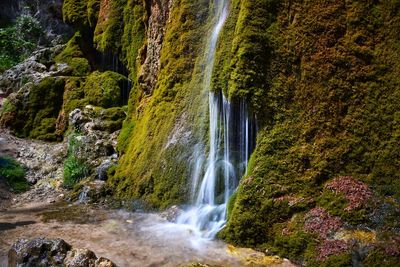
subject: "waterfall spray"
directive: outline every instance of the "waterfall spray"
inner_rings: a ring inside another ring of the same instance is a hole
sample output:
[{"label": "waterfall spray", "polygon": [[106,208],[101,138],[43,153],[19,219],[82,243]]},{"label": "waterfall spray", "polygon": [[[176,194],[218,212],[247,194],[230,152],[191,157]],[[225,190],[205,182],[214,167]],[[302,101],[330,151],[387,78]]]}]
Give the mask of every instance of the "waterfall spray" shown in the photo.
[{"label": "waterfall spray", "polygon": [[211,239],[223,228],[226,222],[226,209],[229,199],[238,186],[239,179],[245,172],[249,155],[254,147],[252,139],[255,135],[255,119],[249,116],[246,103],[242,101],[232,103],[219,92],[211,92],[211,80],[214,64],[217,40],[228,14],[228,0],[215,0],[216,20],[213,30],[209,37],[204,57],[206,62],[206,66],[203,74],[202,89],[208,95],[209,129],[209,148],[207,157],[203,145],[197,144],[193,151],[192,184],[191,192],[192,196],[192,207],[177,217],[177,223],[189,225],[196,229],[201,237]]}]

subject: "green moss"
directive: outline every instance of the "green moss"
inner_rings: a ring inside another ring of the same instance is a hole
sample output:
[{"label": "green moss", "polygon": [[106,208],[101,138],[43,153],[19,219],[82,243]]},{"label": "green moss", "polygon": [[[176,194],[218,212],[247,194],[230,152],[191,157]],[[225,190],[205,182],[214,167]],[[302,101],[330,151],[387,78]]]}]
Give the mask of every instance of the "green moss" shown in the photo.
[{"label": "green moss", "polygon": [[389,255],[381,248],[377,247],[368,252],[367,256],[363,259],[362,264],[363,262],[363,266],[369,267],[378,266],[387,267],[394,266],[398,265],[398,255]]},{"label": "green moss", "polygon": [[343,221],[351,225],[356,225],[369,222],[368,218],[369,212],[365,207],[362,207],[351,210],[347,210],[348,202],[342,194],[336,194],[330,190],[325,189],[322,194],[318,197],[317,202],[318,205],[324,208],[332,215],[340,217]]},{"label": "green moss", "polygon": [[37,139],[46,140],[55,140],[57,139],[57,135],[55,134],[56,122],[56,118],[45,118],[41,120],[39,125],[35,125],[37,126],[30,132],[30,137]]},{"label": "green moss", "polygon": [[89,3],[85,0],[66,0],[64,1],[63,2],[63,6],[62,10],[63,16],[64,21],[68,23],[73,25],[78,28],[84,28],[89,26],[88,14],[87,10],[88,6],[92,7],[91,2],[95,2],[93,1],[89,1]]},{"label": "green moss", "polygon": [[[399,36],[394,33],[400,29],[399,4],[394,1],[365,3],[361,1],[344,2],[332,1],[282,1],[274,7],[273,2],[263,1],[233,1],[231,14],[220,41],[213,81],[215,90],[222,90],[232,97],[245,97],[256,114],[260,128],[257,138],[257,146],[250,160],[248,174],[240,184],[236,198],[228,223],[221,236],[230,242],[264,248],[266,244],[281,255],[300,262],[304,259],[307,265],[344,266],[351,265],[349,253],[329,257],[326,261],[314,263],[316,251],[311,242],[309,246],[302,246],[302,230],[295,230],[287,237],[278,233],[278,228],[294,214],[309,210],[315,204],[322,206],[331,214],[340,217],[345,224],[353,227],[370,226],[379,231],[383,226],[392,229],[396,225],[392,215],[380,222],[378,226],[370,221],[372,209],[380,214],[380,204],[363,206],[350,211],[345,210],[348,204],[344,197],[324,188],[324,183],[334,177],[345,175],[351,175],[368,184],[379,195],[387,195],[397,200],[400,192],[399,161],[400,155],[394,147],[399,146],[399,89],[400,52],[398,48]],[[278,198],[290,195],[312,199],[314,204],[294,207],[276,206],[270,204]],[[262,47],[270,51],[257,52]],[[233,38],[232,44],[227,43],[228,38]],[[271,214],[282,214],[271,218]],[[264,25],[257,25],[261,19]],[[257,16],[263,12],[264,16]]]},{"label": "green moss", "polygon": [[111,133],[121,129],[122,127],[123,122],[126,117],[126,114],[121,107],[116,107],[105,109],[97,107],[94,107],[94,114],[91,114],[91,117],[100,122],[94,129],[104,131]]},{"label": "green moss", "polygon": [[1,117],[2,124],[8,127],[17,135],[23,137],[27,137],[53,141],[60,138],[55,133],[55,123],[61,109],[65,81],[61,78],[57,78],[49,77],[44,79],[39,84],[32,85],[28,96],[21,91],[12,102],[12,106],[8,106],[7,111]]},{"label": "green moss", "polygon": [[25,178],[25,169],[16,161],[13,158],[9,157],[5,157],[1,156],[0,159],[0,178],[5,181],[8,186],[10,187],[13,192],[20,193],[26,191],[30,188],[28,181]]},{"label": "green moss", "polygon": [[122,84],[127,81],[125,77],[117,73],[111,71],[107,71],[103,73],[96,71],[88,76],[83,89],[84,89],[85,97],[90,104],[107,108],[121,105],[121,92]]},{"label": "green moss", "polygon": [[122,129],[118,137],[117,144],[117,150],[120,155],[124,154],[130,141],[130,138],[135,127],[135,126],[134,122],[128,120],[124,122]]},{"label": "green moss", "polygon": [[90,73],[91,68],[88,60],[84,57],[84,53],[82,51],[81,46],[83,39],[80,32],[76,32],[74,36],[70,39],[65,48],[60,54],[55,57],[55,61],[61,63],[67,63],[71,67],[73,76],[84,76]]},{"label": "green moss", "polygon": [[88,74],[90,72],[91,68],[89,64],[89,61],[85,58],[72,58],[68,63],[73,70],[73,71],[72,75],[77,76],[84,76]]},{"label": "green moss", "polygon": [[90,27],[93,28],[96,26],[100,8],[100,0],[89,0],[87,3],[87,17],[89,24]]},{"label": "green moss", "polygon": [[[159,81],[152,96],[142,99],[139,104],[131,95],[128,122],[124,127],[133,127],[132,131],[123,129],[121,133],[132,132],[128,143],[123,145],[121,150],[125,153],[121,158],[115,175],[108,181],[110,186],[114,186],[119,197],[141,198],[153,205],[159,207],[165,207],[169,205],[183,202],[187,196],[187,182],[188,172],[187,159],[190,155],[187,147],[192,144],[174,144],[167,146],[168,140],[176,122],[179,118],[192,123],[198,119],[197,110],[186,110],[187,104],[194,101],[191,97],[195,96],[201,98],[199,92],[195,90],[200,88],[193,77],[196,60],[202,48],[202,43],[198,41],[202,36],[207,17],[208,5],[206,1],[182,0],[175,2],[170,16],[171,20],[167,27],[161,54],[161,70],[159,74]],[[133,97],[140,97],[140,94],[134,94]]]},{"label": "green moss", "polygon": [[114,1],[102,2],[106,4],[101,6],[101,11],[96,28],[94,34],[94,43],[97,50],[104,52],[112,52],[115,54],[119,52],[121,48],[121,37],[123,36],[124,24],[124,14],[123,16],[124,8],[128,1],[126,0],[112,0]]},{"label": "green moss", "polygon": [[[128,2],[123,11],[124,24],[124,28],[121,43],[122,47],[121,52],[123,58],[122,60],[124,64],[130,72],[130,77],[136,84],[137,80],[137,73],[139,69],[141,62],[137,62],[141,49],[145,42],[145,23],[147,14],[145,9],[144,2],[136,0],[134,1],[128,1]],[[135,101],[137,100],[134,98],[132,99]]]}]

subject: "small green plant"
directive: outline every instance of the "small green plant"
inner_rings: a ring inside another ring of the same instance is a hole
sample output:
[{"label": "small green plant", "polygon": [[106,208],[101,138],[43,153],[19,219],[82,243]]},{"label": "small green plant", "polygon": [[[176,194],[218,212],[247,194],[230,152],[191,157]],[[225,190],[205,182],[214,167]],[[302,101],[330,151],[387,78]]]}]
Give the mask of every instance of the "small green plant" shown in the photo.
[{"label": "small green plant", "polygon": [[68,147],[68,155],[64,163],[64,177],[63,186],[68,189],[72,189],[79,181],[89,175],[89,170],[88,166],[83,162],[85,161],[75,156],[76,152],[82,144],[77,138],[76,138],[78,134],[74,133],[70,135]]},{"label": "small green plant", "polygon": [[3,179],[13,192],[20,193],[28,190],[30,186],[28,182],[25,178],[26,173],[23,167],[16,161],[12,158],[7,156],[3,157],[4,156],[0,157],[0,179]]},{"label": "small green plant", "polygon": [[71,155],[70,154],[64,162],[64,177],[63,186],[68,189],[72,189],[73,188],[75,184],[88,175],[89,172],[87,167],[82,161],[78,160],[75,156]]}]

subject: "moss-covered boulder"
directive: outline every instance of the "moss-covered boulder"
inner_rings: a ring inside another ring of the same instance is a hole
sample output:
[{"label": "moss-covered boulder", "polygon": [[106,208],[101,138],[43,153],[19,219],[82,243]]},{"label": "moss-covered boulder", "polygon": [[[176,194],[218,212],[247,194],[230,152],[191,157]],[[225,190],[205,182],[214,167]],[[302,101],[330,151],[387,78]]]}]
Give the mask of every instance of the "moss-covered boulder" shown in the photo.
[{"label": "moss-covered boulder", "polygon": [[86,59],[84,54],[82,51],[81,47],[83,40],[80,32],[77,32],[68,42],[64,50],[60,54],[55,57],[55,61],[61,63],[66,63],[70,66],[71,70],[71,75],[76,76],[84,76],[89,74],[91,70],[91,67],[89,63],[88,59]]},{"label": "moss-covered boulder", "polygon": [[83,88],[86,98],[89,104],[106,108],[114,107],[122,105],[121,93],[123,88],[123,84],[127,82],[127,78],[117,73],[111,71],[107,71],[103,73],[96,71],[88,76]]},{"label": "moss-covered boulder", "polygon": [[47,77],[37,84],[27,85],[16,94],[8,98],[7,103],[2,110],[1,122],[5,126],[10,128],[17,136],[53,141],[61,138],[55,134],[56,120],[62,107],[65,81],[61,78]]}]

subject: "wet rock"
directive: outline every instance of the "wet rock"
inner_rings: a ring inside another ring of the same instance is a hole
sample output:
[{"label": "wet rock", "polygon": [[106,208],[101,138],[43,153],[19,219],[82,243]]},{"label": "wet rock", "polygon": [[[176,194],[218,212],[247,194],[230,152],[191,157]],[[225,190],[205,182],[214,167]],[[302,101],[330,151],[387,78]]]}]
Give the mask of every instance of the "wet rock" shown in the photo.
[{"label": "wet rock", "polygon": [[88,117],[85,115],[81,109],[77,108],[78,109],[74,109],[69,115],[69,124],[79,131],[81,130],[82,124],[88,121]]},{"label": "wet rock", "polygon": [[172,222],[176,221],[177,217],[181,214],[183,210],[178,207],[179,206],[173,205],[175,206],[172,206],[160,214],[160,216],[171,222]]},{"label": "wet rock", "polygon": [[22,194],[18,195],[17,201],[13,204],[18,205],[23,203],[40,202],[47,202],[50,200],[58,199],[60,194],[64,193],[64,190],[61,186],[63,178],[63,161],[66,155],[66,143],[46,143],[38,141],[22,139],[16,137],[4,130],[0,130],[1,141],[0,144],[0,154],[10,156],[16,159],[19,163],[25,167],[26,173],[26,179],[33,185],[30,190]]},{"label": "wet rock", "polygon": [[8,254],[9,264],[10,267],[14,267],[43,266],[55,266],[60,265],[63,263],[67,253],[71,248],[71,246],[61,239],[49,239],[41,237],[30,240],[22,239],[13,244]]},{"label": "wet rock", "polygon": [[93,266],[95,265],[95,262],[97,258],[95,254],[91,251],[87,249],[74,249],[76,248],[69,251],[68,252],[64,262],[66,266],[71,267]]},{"label": "wet rock", "polygon": [[106,181],[108,177],[107,172],[108,171],[110,167],[114,165],[111,161],[112,160],[108,159],[104,161],[100,164],[101,165],[97,167],[96,172],[96,179],[103,180],[101,181]]},{"label": "wet rock", "polygon": [[115,267],[115,264],[111,261],[108,259],[100,257],[100,258],[96,260],[95,265],[97,267]]},{"label": "wet rock", "polygon": [[30,240],[22,239],[13,244],[8,254],[8,263],[10,267],[50,266],[82,267],[115,267],[115,264],[111,261],[103,257],[98,258],[93,251],[86,249],[74,248],[63,240],[58,238],[52,239],[41,237]]}]

